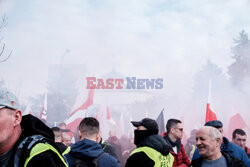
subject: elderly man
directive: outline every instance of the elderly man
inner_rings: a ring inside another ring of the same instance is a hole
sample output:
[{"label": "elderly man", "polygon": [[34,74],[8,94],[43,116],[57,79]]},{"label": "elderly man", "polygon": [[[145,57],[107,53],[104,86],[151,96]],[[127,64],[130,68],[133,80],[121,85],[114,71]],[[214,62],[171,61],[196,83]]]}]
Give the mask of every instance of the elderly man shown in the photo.
[{"label": "elderly man", "polygon": [[[231,142],[225,137],[223,137],[221,146],[221,150],[228,153],[236,158],[237,158],[243,161],[246,166],[250,167],[250,162],[247,156],[247,155],[244,150],[237,145]],[[215,128],[219,130],[222,135],[223,135],[223,126],[222,122],[218,120],[213,120],[215,121],[209,121],[204,125],[206,126],[210,126]],[[194,160],[200,157],[198,150],[196,149],[194,154],[193,156],[193,160]]]},{"label": "elderly man", "polygon": [[33,166],[40,167],[64,167],[68,165],[64,160],[59,151],[56,149],[57,147],[53,141],[54,137],[53,133],[49,127],[48,127],[38,119],[31,115],[23,116],[22,118],[22,113],[19,107],[18,101],[14,94],[6,90],[0,90],[0,167],[10,167],[14,166],[17,167],[29,167]]},{"label": "elderly man", "polygon": [[130,156],[127,160],[125,167],[161,167],[159,166],[166,167],[172,167],[172,166],[174,159],[172,155],[169,152],[170,147],[163,138],[159,135],[158,134],[158,126],[155,120],[149,118],[145,118],[138,122],[132,121],[133,126],[134,126],[138,128],[134,131],[134,142],[137,147],[130,155]]},{"label": "elderly man", "polygon": [[69,152],[70,151],[70,147],[68,147],[64,144],[62,142],[62,133],[60,128],[58,127],[52,127],[51,130],[53,131],[55,138],[55,142],[59,149],[63,155]]},{"label": "elderly man", "polygon": [[245,166],[243,162],[224,152],[223,151],[222,153],[220,148],[222,140],[222,136],[220,132],[216,128],[210,127],[201,127],[196,134],[196,145],[198,149],[199,153],[201,157],[192,161],[190,166],[197,167],[233,167],[235,166],[240,167],[244,167]]},{"label": "elderly man", "polygon": [[248,156],[249,159],[250,157],[250,150],[246,145],[247,136],[244,130],[240,129],[236,129],[233,131],[232,138],[232,142],[238,145],[244,150],[245,150],[245,151]]}]

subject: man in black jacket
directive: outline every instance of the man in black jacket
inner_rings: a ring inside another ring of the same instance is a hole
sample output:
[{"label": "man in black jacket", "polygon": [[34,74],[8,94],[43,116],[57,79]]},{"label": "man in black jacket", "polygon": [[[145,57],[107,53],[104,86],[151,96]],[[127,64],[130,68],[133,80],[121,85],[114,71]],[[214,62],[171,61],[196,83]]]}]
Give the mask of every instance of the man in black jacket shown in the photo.
[{"label": "man in black jacket", "polygon": [[229,154],[222,152],[220,147],[222,142],[222,135],[219,131],[219,130],[213,127],[210,127],[206,126],[201,128],[200,128],[196,134],[196,145],[198,149],[199,153],[201,157],[192,161],[191,164],[192,167],[210,166],[231,167],[245,167],[244,163],[242,161],[235,158]]},{"label": "man in black jacket", "polygon": [[149,118],[145,118],[139,122],[132,121],[133,126],[137,127],[137,128],[134,132],[134,142],[137,147],[131,154],[129,158],[127,160],[125,167],[137,167],[141,166],[146,167],[152,167],[157,166],[172,167],[172,166],[174,159],[172,155],[169,152],[170,147],[163,138],[159,135],[158,134],[158,126],[155,120],[153,120]]},{"label": "man in black jacket", "polygon": [[68,153],[70,151],[70,147],[67,147],[67,146],[63,144],[62,139],[62,132],[60,128],[58,127],[52,127],[51,129],[53,132],[55,137],[54,140],[56,144],[60,151],[63,155]]},{"label": "man in black jacket", "polygon": [[1,167],[34,167],[32,166],[41,167],[56,167],[66,167],[67,165],[64,159],[61,155],[59,151],[57,151],[57,147],[54,143],[54,137],[53,133],[50,128],[46,126],[43,122],[36,118],[31,115],[23,116],[21,110],[19,110],[19,106],[17,98],[10,92],[6,90],[0,90],[0,161]]}]

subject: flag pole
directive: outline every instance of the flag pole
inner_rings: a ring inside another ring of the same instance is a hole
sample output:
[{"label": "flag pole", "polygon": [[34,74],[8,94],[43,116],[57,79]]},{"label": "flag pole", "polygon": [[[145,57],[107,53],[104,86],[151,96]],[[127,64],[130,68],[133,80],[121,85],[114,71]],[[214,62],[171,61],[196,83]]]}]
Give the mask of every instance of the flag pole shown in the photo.
[{"label": "flag pole", "polygon": [[206,102],[210,103],[211,97],[211,79],[209,79],[208,88],[208,101]]}]

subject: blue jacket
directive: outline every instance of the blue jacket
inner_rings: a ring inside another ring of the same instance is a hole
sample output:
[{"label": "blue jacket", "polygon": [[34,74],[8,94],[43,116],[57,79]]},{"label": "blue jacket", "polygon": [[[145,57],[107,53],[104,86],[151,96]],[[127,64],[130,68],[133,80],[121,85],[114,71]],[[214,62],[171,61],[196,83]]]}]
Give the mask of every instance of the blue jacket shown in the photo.
[{"label": "blue jacket", "polygon": [[[68,162],[69,166],[70,167],[72,166],[76,158],[79,159],[93,159],[97,157],[99,155],[104,152],[100,144],[91,140],[85,139],[83,140],[78,142],[73,145],[72,146],[70,152],[67,154],[65,156]],[[98,163],[100,167],[120,167],[120,165],[117,159],[116,159],[112,156],[108,154],[105,154],[98,159]]]},{"label": "blue jacket", "polygon": [[[235,144],[231,142],[225,137],[223,137],[223,142],[221,146],[221,151],[228,153],[229,153],[236,158],[237,158],[243,161],[246,166],[250,167],[250,162],[246,153],[242,148]],[[200,158],[200,157],[197,147],[195,151],[196,152],[194,152],[192,160],[194,160]]]}]

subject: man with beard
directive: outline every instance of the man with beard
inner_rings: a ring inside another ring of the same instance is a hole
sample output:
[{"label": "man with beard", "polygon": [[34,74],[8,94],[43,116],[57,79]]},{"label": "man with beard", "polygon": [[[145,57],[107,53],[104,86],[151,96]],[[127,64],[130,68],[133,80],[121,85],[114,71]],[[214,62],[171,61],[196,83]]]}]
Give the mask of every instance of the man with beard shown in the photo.
[{"label": "man with beard", "polygon": [[174,160],[172,156],[169,152],[170,147],[169,146],[163,138],[159,135],[158,134],[158,126],[155,120],[153,120],[149,118],[145,118],[138,122],[134,121],[130,122],[137,128],[134,132],[134,142],[137,147],[131,154],[129,158],[127,160],[125,167],[137,167],[141,166],[146,167],[172,167],[173,162]]}]

